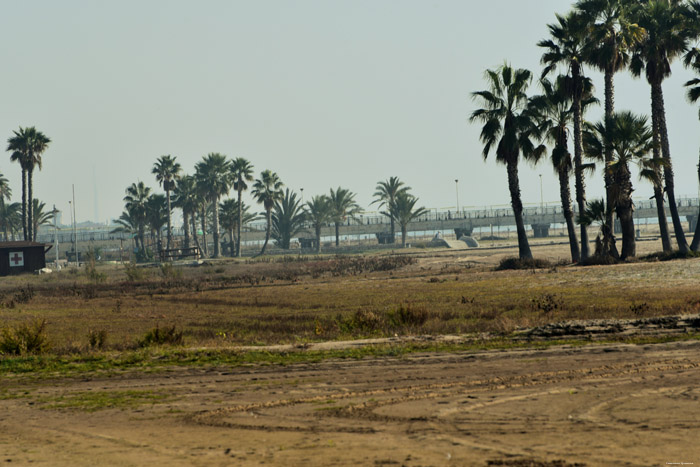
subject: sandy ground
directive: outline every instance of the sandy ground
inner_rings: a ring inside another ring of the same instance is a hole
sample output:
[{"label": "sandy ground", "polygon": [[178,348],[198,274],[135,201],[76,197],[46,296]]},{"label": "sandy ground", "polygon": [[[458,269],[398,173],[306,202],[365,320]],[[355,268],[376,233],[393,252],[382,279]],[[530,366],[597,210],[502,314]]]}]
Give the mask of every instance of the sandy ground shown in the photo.
[{"label": "sandy ground", "polygon": [[[547,466],[572,465],[666,465],[671,462],[700,464],[700,341],[641,346],[613,345],[449,354],[422,354],[409,357],[324,362],[311,364],[205,369],[185,369],[97,378],[48,380],[3,378],[0,385],[0,461],[6,465],[42,464],[47,465],[397,465],[413,466],[472,465]],[[79,408],[57,408],[55,402],[102,392],[117,394],[140,391],[167,396],[162,401],[89,412]]]}]

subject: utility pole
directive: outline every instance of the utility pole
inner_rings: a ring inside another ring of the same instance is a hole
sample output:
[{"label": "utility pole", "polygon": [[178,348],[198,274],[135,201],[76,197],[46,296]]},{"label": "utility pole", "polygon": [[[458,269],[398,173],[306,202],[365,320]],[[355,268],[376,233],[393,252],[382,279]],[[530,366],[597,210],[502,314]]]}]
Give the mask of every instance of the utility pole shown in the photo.
[{"label": "utility pole", "polygon": [[55,261],[55,269],[59,271],[59,245],[57,235],[57,215],[59,211],[56,208],[53,204],[53,212],[52,210],[54,221],[54,235]]},{"label": "utility pole", "polygon": [[456,194],[457,208],[457,212],[458,214],[460,210],[459,199],[459,193],[458,184],[459,180],[457,179],[455,179],[456,189]]},{"label": "utility pole", "polygon": [[77,223],[75,205],[75,194],[74,183],[72,186],[73,202],[72,201],[73,216],[73,222],[74,240],[76,259],[76,267],[80,267],[79,258],[78,248],[77,231]]},{"label": "utility pole", "polygon": [[540,181],[541,195],[541,208],[543,212],[542,212],[544,215],[544,210],[543,193],[543,189],[542,174],[539,174]]}]

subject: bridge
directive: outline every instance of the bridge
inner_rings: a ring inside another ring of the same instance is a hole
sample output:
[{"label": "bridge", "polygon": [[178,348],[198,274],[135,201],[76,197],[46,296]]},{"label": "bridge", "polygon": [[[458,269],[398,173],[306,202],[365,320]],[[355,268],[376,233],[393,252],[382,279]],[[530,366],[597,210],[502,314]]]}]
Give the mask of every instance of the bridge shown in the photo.
[{"label": "bridge", "polygon": [[[510,228],[515,226],[515,221],[511,207],[466,208],[459,211],[431,209],[424,215],[409,224],[407,231],[416,233],[423,232],[430,233],[439,231],[447,235],[459,228],[463,234],[469,235],[475,230]],[[372,236],[387,238],[390,231],[390,223],[388,217],[375,213],[364,213],[353,219],[348,219],[339,227],[340,237],[354,237],[358,238]],[[552,203],[544,206],[525,207],[523,215],[526,228],[530,228],[534,237],[548,237],[550,228],[557,226],[561,227],[565,222],[561,207]],[[677,199],[679,214],[686,219],[688,231],[694,231],[700,209],[700,200],[693,198]],[[101,229],[79,229],[77,233],[79,242],[107,240],[131,239],[129,234],[110,233],[111,228],[106,227]],[[634,217],[637,225],[643,222],[656,224],[657,214],[654,200],[636,200]],[[243,242],[256,242],[265,240],[265,222],[255,222],[247,225],[242,236]],[[53,226],[43,226],[37,240],[41,242],[54,243]],[[59,243],[68,243],[72,241],[72,232],[66,229],[57,232]],[[323,227],[321,233],[322,237],[332,237],[336,234],[333,223]],[[305,233],[298,236],[313,237],[313,230],[309,224]],[[174,229],[174,235],[183,236],[182,229]],[[398,236],[401,230],[397,224],[396,229]],[[666,205],[667,216],[671,215]]]}]

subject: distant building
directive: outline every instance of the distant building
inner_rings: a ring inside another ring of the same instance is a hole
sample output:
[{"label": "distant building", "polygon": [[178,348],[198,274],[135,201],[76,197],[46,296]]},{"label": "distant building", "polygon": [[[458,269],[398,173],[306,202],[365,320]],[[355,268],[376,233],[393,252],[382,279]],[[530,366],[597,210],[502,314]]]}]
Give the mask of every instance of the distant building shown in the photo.
[{"label": "distant building", "polygon": [[21,241],[19,242],[0,242],[0,276],[4,276],[17,274],[25,272],[32,272],[46,267],[45,253],[52,248],[43,243]]}]

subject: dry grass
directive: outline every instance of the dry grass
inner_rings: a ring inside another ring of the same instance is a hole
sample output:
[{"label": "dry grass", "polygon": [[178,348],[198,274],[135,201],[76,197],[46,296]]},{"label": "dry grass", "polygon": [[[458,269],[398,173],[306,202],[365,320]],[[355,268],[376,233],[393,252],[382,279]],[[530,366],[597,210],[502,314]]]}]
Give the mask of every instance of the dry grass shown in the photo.
[{"label": "dry grass", "polygon": [[[571,319],[623,318],[696,312],[700,309],[700,292],[696,291],[700,275],[700,259],[585,267],[561,266],[535,270],[494,271],[500,257],[494,255],[485,266],[481,250],[468,254],[426,254],[394,256],[293,258],[254,262],[220,261],[198,267],[144,268],[135,276],[122,266],[97,266],[100,282],[84,274],[67,271],[47,276],[12,277],[0,286],[0,320],[6,328],[37,319],[46,320],[46,330],[53,352],[61,354],[101,349],[135,349],[155,327],[183,333],[184,345],[205,346],[255,345],[412,334],[447,334],[481,332],[506,333],[518,328]],[[99,332],[99,347],[94,333]]]}]

